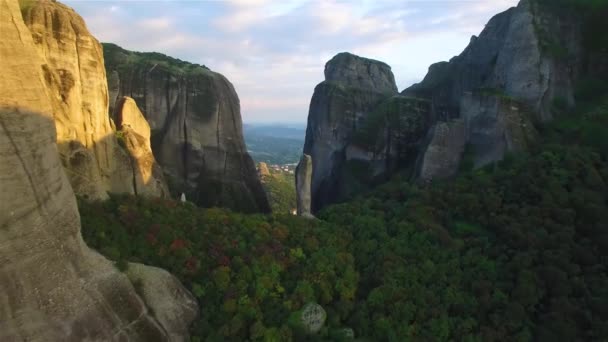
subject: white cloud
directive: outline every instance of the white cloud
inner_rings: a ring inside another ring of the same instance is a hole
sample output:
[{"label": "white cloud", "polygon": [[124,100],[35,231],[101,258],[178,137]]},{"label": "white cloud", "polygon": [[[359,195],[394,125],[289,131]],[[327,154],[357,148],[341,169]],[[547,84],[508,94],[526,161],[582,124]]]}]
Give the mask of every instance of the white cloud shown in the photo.
[{"label": "white cloud", "polygon": [[91,31],[102,41],[114,42],[128,49],[140,51],[158,51],[184,60],[207,65],[213,70],[223,73],[235,86],[241,100],[244,121],[305,121],[313,88],[322,80],[325,62],[338,52],[349,51],[386,62],[392,66],[400,89],[422,79],[431,63],[450,58],[463,50],[472,34],[478,34],[491,16],[516,4],[517,0],[448,1],[434,2],[421,1],[295,0],[276,1],[266,0],[194,1],[187,2],[159,1],[141,2],[109,1],[104,2],[65,0],[83,15]]}]

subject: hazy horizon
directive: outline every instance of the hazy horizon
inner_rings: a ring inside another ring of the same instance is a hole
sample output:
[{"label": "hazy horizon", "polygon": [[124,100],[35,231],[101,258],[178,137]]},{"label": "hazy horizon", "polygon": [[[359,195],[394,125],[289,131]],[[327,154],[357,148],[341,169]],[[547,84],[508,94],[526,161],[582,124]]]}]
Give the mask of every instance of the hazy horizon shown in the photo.
[{"label": "hazy horizon", "polygon": [[244,123],[268,124],[277,123],[305,124],[314,87],[323,80],[324,64],[336,54],[345,51],[386,62],[392,67],[400,91],[424,77],[430,64],[449,59],[458,54],[466,47],[472,35],[477,35],[492,16],[516,4],[517,0],[440,1],[398,0],[323,1],[289,0],[279,2],[267,0],[183,1],[158,0],[154,1],[126,1],[104,0],[98,1],[64,0],[84,18],[91,33],[100,41],[115,43],[126,49],[147,52],[158,52],[190,62],[203,64],[227,77],[234,85],[239,95]]}]

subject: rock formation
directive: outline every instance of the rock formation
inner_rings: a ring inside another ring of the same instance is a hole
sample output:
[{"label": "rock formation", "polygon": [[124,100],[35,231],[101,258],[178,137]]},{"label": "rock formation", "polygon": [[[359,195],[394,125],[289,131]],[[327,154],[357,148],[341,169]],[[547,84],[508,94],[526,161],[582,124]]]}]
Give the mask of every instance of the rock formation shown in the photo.
[{"label": "rock formation", "polygon": [[[434,127],[449,126],[452,119],[459,118],[465,121],[466,135],[457,134],[456,138],[465,140],[449,142],[457,146],[467,145],[476,168],[502,159],[507,152],[516,152],[528,149],[535,139],[536,133],[534,122],[538,123],[552,120],[556,101],[567,107],[574,104],[575,84],[589,66],[594,54],[585,53],[582,20],[574,11],[558,11],[539,1],[522,0],[519,5],[493,17],[478,37],[474,36],[462,54],[450,60],[432,65],[423,81],[403,91],[402,94],[428,99],[432,104],[433,116],[438,122]],[[425,169],[419,171],[422,179],[441,178],[456,173],[462,155],[437,158],[437,146],[431,144],[423,153],[422,159],[430,163],[422,164]],[[439,159],[443,160],[442,166],[431,166]],[[452,171],[444,169],[452,163]]]},{"label": "rock formation", "polygon": [[[134,172],[129,163],[129,156],[118,144],[108,113],[108,93],[101,45],[88,31],[82,18],[72,9],[57,2],[49,0],[22,1],[23,19],[28,27],[36,48],[46,87],[49,92],[57,134],[57,140],[62,161],[76,194],[93,199],[107,199],[107,192],[122,193],[135,193],[133,176]],[[154,196],[161,193],[149,193]]]},{"label": "rock formation", "polygon": [[311,206],[311,191],[312,175],[313,165],[311,156],[303,154],[298,165],[297,165],[295,174],[296,186],[297,215],[305,217],[312,217]]},{"label": "rock formation", "polygon": [[197,318],[199,313],[197,301],[192,294],[185,289],[179,280],[165,270],[154,267],[133,263],[129,263],[126,273],[131,282],[133,283],[137,292],[144,301],[146,305],[153,313],[155,318],[159,321],[166,331],[172,341],[189,341],[189,324]]},{"label": "rock formation", "polygon": [[258,165],[257,170],[258,168],[258,174],[261,180],[262,179],[263,181],[263,178],[271,175],[270,171],[267,164],[264,162],[259,162]]},{"label": "rock formation", "polygon": [[[148,310],[127,277],[116,269],[111,262],[87,247],[81,237],[79,216],[74,194],[61,163],[56,143],[54,90],[47,87],[48,77],[33,39],[23,20],[17,0],[0,0],[0,57],[0,181],[0,327],[0,341],[72,341],[95,340],[156,341],[169,340],[168,327],[164,327]],[[186,326],[190,316],[183,315]]]},{"label": "rock formation", "polygon": [[246,212],[268,212],[270,208],[265,193],[257,176],[254,163],[247,152],[243,138],[239,99],[232,85],[225,77],[202,66],[188,63],[156,53],[142,53],[130,52],[112,44],[104,44],[106,67],[109,77],[111,103],[124,96],[130,96],[135,100],[152,128],[152,146],[154,153],[166,176],[171,191],[176,194],[184,192],[190,201],[202,206],[223,206]]},{"label": "rock formation", "polygon": [[153,154],[150,142],[150,127],[133,99],[127,97],[123,97],[115,109],[114,116],[114,120],[116,124],[118,143],[127,150],[130,158],[130,164],[133,171],[133,190],[136,195],[142,195],[150,197],[157,196],[164,197],[169,195],[169,191],[164,179],[163,172],[159,164],[157,164]]},{"label": "rock formation", "polygon": [[324,81],[316,87],[311,103],[304,152],[311,155],[313,160],[312,199],[313,212],[330,203],[343,200],[401,169],[423,180],[440,179],[456,175],[465,154],[475,168],[501,160],[507,153],[524,151],[530,148],[537,136],[536,127],[552,119],[557,104],[566,108],[574,105],[576,84],[584,78],[608,78],[608,53],[593,46],[595,37],[602,31],[606,13],[583,13],[576,10],[566,10],[552,1],[538,0],[522,0],[519,5],[493,17],[478,37],[473,37],[463,53],[447,62],[433,63],[423,81],[396,95],[392,73],[387,65],[347,54],[339,54],[326,64]]},{"label": "rock formation", "polygon": [[398,95],[393,75],[389,66],[384,63],[341,52],[325,65],[325,81],[316,86],[310,107],[304,152],[312,157],[313,165],[311,192],[313,213],[330,203],[345,199],[379,181],[384,180],[401,165],[410,160],[415,161],[417,147],[424,139],[431,122],[429,115],[429,102]]}]

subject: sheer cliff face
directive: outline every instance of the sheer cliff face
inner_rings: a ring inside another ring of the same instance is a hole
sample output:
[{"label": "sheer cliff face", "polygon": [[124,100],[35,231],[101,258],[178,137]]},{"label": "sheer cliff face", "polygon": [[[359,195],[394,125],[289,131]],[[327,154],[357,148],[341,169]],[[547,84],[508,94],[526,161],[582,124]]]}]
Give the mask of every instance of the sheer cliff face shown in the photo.
[{"label": "sheer cliff face", "polygon": [[[0,0],[0,57],[0,166],[0,281],[0,341],[160,340],[168,340],[167,329],[151,315],[126,276],[118,271],[108,260],[91,250],[84,244],[80,232],[80,222],[75,197],[59,158],[56,142],[53,90],[48,88],[42,60],[28,28],[24,25],[17,0]],[[184,300],[183,305],[190,308],[197,304]],[[189,315],[185,314],[184,319],[189,322]]]},{"label": "sheer cliff face", "polygon": [[415,158],[411,151],[424,137],[428,129],[429,115],[428,103],[398,95],[393,75],[389,66],[384,63],[360,57],[347,53],[340,53],[327,63],[325,69],[325,81],[316,86],[310,106],[304,153],[311,156],[313,168],[311,189],[312,197],[312,209],[314,213],[327,204],[342,200],[380,180],[384,179],[407,159]]},{"label": "sheer cliff face", "polygon": [[556,98],[562,99],[571,106],[574,102],[574,83],[581,73],[583,57],[582,52],[581,19],[574,14],[562,13],[558,15],[531,0],[522,0],[519,5],[493,17],[478,37],[473,37],[463,53],[447,62],[438,63],[431,66],[427,75],[423,81],[403,91],[403,94],[431,99],[438,117],[445,120],[460,117],[462,95],[466,92],[474,92],[480,90],[487,90],[514,98],[522,102],[537,114],[536,120],[545,121],[552,119],[551,106]]},{"label": "sheer cliff face", "polygon": [[184,62],[162,55],[130,52],[111,44],[104,45],[111,102],[123,96],[130,96],[137,102],[152,129],[153,150],[168,179],[172,191],[179,194],[184,191],[188,200],[203,206],[223,206],[246,212],[266,212],[270,210],[267,199],[257,175],[253,161],[247,152],[243,137],[239,99],[232,84],[223,76],[204,67]]},{"label": "sheer cliff face", "polygon": [[[22,1],[22,10],[25,23],[29,28],[40,62],[46,88],[49,92],[57,134],[57,140],[62,161],[66,169],[68,177],[76,193],[84,197],[95,199],[107,199],[107,192],[122,193],[136,193],[129,153],[120,147],[117,140],[108,115],[108,92],[101,45],[88,31],[82,18],[70,8],[54,1],[43,0],[39,1]],[[152,196],[161,196],[163,193],[155,192]],[[157,180],[148,180],[154,184]]]},{"label": "sheer cliff face", "polygon": [[[575,83],[592,69],[600,69],[593,62],[599,59],[584,49],[583,26],[584,20],[578,11],[561,10],[544,5],[540,1],[522,0],[519,5],[493,17],[478,37],[473,37],[463,53],[447,62],[443,62],[432,65],[423,81],[403,91],[403,95],[428,99],[432,104],[433,117],[438,120],[429,134],[428,145],[422,152],[419,174],[422,179],[444,178],[456,173],[464,150],[463,146],[468,145],[475,166],[479,167],[502,159],[505,153],[526,150],[537,136],[533,122],[541,123],[552,119],[556,101],[570,107],[574,104]],[[453,132],[451,144],[442,148],[440,132]],[[446,131],[445,127],[460,127],[465,123],[464,134],[457,133],[460,129]]]}]

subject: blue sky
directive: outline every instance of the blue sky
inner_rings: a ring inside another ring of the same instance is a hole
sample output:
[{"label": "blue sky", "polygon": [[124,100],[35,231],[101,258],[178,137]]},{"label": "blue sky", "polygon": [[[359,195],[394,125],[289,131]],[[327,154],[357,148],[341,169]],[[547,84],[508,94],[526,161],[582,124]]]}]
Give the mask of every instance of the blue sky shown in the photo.
[{"label": "blue sky", "polygon": [[460,53],[467,45],[472,35],[477,35],[492,16],[517,4],[518,0],[374,0],[243,0],[189,1],[167,0],[145,1],[106,1],[63,0],[83,16],[91,32],[102,42],[113,42],[127,49],[139,51],[157,51],[185,60],[206,65],[212,69],[225,75],[235,86],[240,98],[244,122],[306,122],[309,104],[315,86],[323,80],[323,71],[326,61],[339,52],[346,51],[385,62],[391,65],[400,90],[422,79],[430,64],[450,58]]}]

